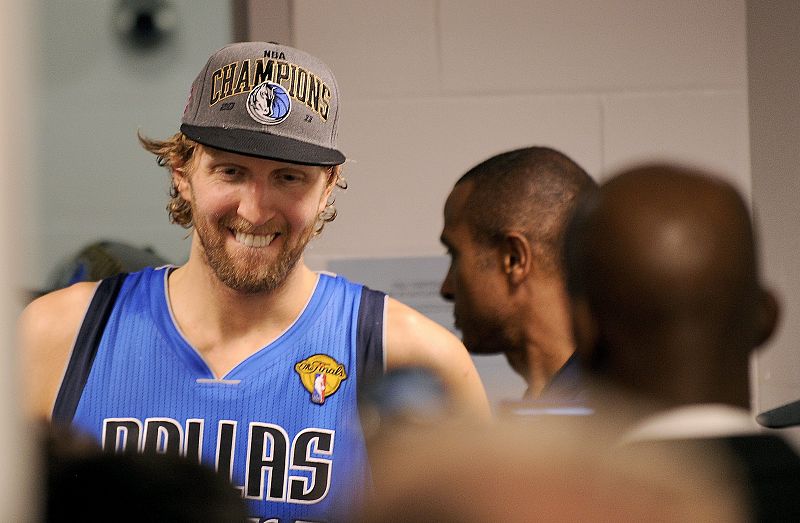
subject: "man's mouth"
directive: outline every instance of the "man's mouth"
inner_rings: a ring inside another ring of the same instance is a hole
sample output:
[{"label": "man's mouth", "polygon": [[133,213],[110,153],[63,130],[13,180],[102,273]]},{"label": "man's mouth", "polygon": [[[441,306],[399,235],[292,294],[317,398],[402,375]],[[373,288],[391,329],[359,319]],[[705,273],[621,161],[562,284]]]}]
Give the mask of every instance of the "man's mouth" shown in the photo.
[{"label": "man's mouth", "polygon": [[265,235],[244,233],[239,231],[233,231],[236,241],[248,247],[255,248],[267,247],[279,233],[274,233]]}]

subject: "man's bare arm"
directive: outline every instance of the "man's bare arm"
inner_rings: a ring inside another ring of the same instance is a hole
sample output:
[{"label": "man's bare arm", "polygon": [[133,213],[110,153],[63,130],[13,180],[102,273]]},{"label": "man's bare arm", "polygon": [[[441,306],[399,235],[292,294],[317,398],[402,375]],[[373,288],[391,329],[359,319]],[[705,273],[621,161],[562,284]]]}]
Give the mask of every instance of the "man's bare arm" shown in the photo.
[{"label": "man's bare arm", "polygon": [[92,282],[76,284],[68,288],[52,292],[33,301],[23,310],[18,323],[18,335],[21,348],[22,380],[26,413],[35,418],[50,419],[57,394],[69,359],[76,335],[97,285]]},{"label": "man's bare arm", "polygon": [[490,416],[489,404],[480,378],[470,356],[461,342],[445,328],[404,304],[390,298],[388,304],[386,334],[386,353],[387,369],[394,369],[404,367],[421,367],[431,370],[441,379],[451,399],[459,412],[476,420],[487,420]]}]

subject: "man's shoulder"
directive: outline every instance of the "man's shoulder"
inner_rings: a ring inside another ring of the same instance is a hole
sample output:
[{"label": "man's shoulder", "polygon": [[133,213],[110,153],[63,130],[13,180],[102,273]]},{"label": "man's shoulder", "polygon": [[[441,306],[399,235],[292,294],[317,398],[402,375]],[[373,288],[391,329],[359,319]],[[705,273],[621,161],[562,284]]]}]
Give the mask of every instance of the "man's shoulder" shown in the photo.
[{"label": "man's shoulder", "polygon": [[319,275],[320,279],[326,279],[338,282],[342,284],[351,285],[361,287],[366,287],[366,285],[341,274],[325,270],[314,271]]},{"label": "man's shoulder", "polygon": [[587,393],[586,386],[581,375],[580,365],[577,353],[573,353],[564,364],[552,377],[550,381],[542,392],[540,399],[548,401],[582,402],[586,400]]},{"label": "man's shoulder", "polygon": [[37,417],[45,417],[49,416],[73,343],[86,311],[97,287],[96,282],[81,282],[66,288],[49,293],[31,302],[20,315],[18,329],[18,337],[24,374],[24,384],[26,388],[26,408],[29,413]]},{"label": "man's shoulder", "polygon": [[38,347],[58,347],[71,344],[97,288],[98,282],[80,282],[63,289],[56,290],[40,297],[28,304],[22,312],[18,321],[18,328],[21,342],[26,350],[34,350]]},{"label": "man's shoulder", "polygon": [[800,457],[792,445],[779,435],[759,433],[701,438],[693,438],[652,442],[646,444],[651,448],[670,451],[687,449],[702,463],[704,458],[717,457],[722,460],[718,462],[726,478],[743,486],[749,501],[749,508],[756,521],[794,521],[800,519],[800,499],[797,495],[800,490]]},{"label": "man's shoulder", "polygon": [[54,319],[63,319],[85,309],[95,292],[98,282],[79,282],[68,287],[48,293],[34,300],[26,306],[21,315],[22,323]]},{"label": "man's shoulder", "polygon": [[387,295],[387,293],[381,290],[373,288],[364,283],[353,280],[343,275],[337,273],[321,270],[315,272],[319,275],[320,281],[327,282],[332,286],[338,285],[344,288],[357,289],[363,293],[372,295],[378,297],[383,297]]},{"label": "man's shoulder", "polygon": [[388,357],[388,367],[418,366],[427,367],[447,367],[452,360],[468,358],[466,350],[458,338],[447,329],[405,303],[390,297],[386,301],[384,314],[386,327],[386,342]]},{"label": "man's shoulder", "polygon": [[404,336],[409,335],[415,335],[424,338],[434,335],[441,338],[441,341],[455,342],[460,345],[460,341],[449,331],[444,327],[410,306],[392,297],[388,297],[387,302],[387,317],[392,323],[397,332]]},{"label": "man's shoulder", "polygon": [[125,281],[130,281],[133,285],[152,284],[161,281],[162,275],[161,269],[146,268],[142,270],[130,273],[119,273],[99,281],[86,281],[75,283],[67,287],[50,292],[39,297],[28,304],[23,311],[21,317],[23,321],[39,318],[47,319],[52,317],[66,319],[76,316],[82,317],[98,289],[102,289],[104,280],[109,283],[114,279],[115,285],[120,286]]}]

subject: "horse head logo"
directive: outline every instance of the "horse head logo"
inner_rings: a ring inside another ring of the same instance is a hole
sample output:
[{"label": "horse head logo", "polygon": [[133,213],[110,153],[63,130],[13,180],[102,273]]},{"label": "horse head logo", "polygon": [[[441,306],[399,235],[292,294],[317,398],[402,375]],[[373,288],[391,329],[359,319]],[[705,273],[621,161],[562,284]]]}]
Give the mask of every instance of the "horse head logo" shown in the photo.
[{"label": "horse head logo", "polygon": [[291,102],[288,93],[281,85],[268,81],[260,84],[253,89],[248,96],[246,106],[248,112],[253,119],[260,123],[267,125],[275,125],[285,120],[288,116],[291,110]]}]

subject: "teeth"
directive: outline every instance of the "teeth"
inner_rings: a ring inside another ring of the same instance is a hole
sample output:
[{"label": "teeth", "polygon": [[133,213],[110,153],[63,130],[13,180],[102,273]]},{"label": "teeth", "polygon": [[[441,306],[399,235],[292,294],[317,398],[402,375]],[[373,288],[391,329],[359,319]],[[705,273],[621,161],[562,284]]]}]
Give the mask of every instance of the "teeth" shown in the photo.
[{"label": "teeth", "polygon": [[263,235],[256,235],[239,232],[235,232],[235,239],[240,243],[248,247],[256,248],[268,246],[277,234]]}]

